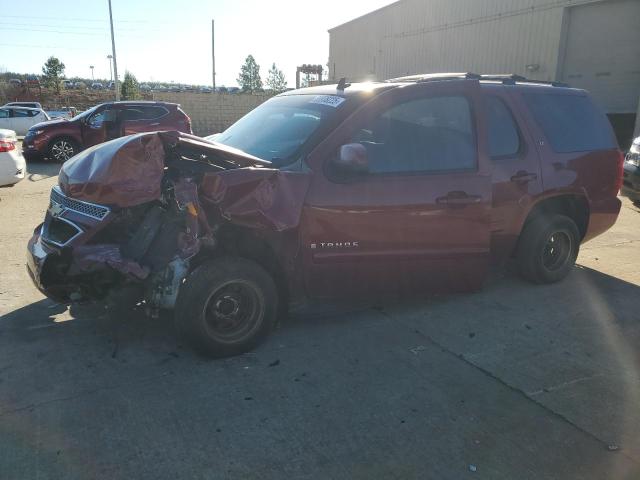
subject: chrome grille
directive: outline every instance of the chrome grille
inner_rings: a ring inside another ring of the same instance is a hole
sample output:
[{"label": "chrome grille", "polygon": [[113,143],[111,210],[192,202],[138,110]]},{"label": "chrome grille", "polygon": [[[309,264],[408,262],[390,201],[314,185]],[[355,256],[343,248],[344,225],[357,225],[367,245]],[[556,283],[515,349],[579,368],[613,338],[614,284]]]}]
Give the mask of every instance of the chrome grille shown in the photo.
[{"label": "chrome grille", "polygon": [[82,201],[69,198],[62,193],[58,186],[52,187],[50,200],[51,202],[50,207],[54,203],[65,208],[96,219],[101,220],[107,216],[110,210],[107,207]]}]

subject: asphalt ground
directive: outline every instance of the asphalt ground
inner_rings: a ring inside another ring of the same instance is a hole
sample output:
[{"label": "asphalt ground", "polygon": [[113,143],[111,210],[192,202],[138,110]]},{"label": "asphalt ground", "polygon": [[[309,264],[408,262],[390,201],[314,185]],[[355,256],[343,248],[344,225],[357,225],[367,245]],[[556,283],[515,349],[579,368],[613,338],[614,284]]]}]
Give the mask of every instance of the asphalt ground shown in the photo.
[{"label": "asphalt ground", "polygon": [[153,320],[136,311],[127,318],[110,319],[98,304],[69,310],[44,298],[32,285],[25,269],[25,244],[47,207],[50,187],[56,182],[57,165],[31,163],[29,177],[13,188],[0,190],[0,463],[0,479],[348,479],[640,479],[640,212],[626,199],[618,222],[610,231],[583,246],[575,271],[564,282],[550,286],[531,286],[509,271],[495,274],[480,293],[417,298],[374,305],[316,305],[294,313],[261,347],[251,354],[224,360],[203,360],[178,342],[169,316]]}]

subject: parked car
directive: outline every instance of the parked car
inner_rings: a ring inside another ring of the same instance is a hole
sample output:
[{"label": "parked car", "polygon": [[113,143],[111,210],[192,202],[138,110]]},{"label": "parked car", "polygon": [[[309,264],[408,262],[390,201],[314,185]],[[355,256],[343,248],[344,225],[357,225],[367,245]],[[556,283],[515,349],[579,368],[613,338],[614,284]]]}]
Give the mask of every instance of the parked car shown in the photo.
[{"label": "parked car", "polygon": [[74,81],[73,88],[76,89],[86,89],[87,87],[87,86],[84,82],[80,81],[76,81],[75,83]]},{"label": "parked car", "polygon": [[107,85],[107,89],[111,90],[115,90],[115,83],[114,81],[110,81]]},{"label": "parked car", "polygon": [[102,90],[104,89],[104,85],[102,83],[98,82],[93,82],[90,87],[93,90]]},{"label": "parked car", "polygon": [[56,120],[36,125],[29,129],[23,143],[23,151],[27,161],[46,158],[59,162],[64,162],[83,149],[108,140],[135,133],[165,130],[177,130],[182,132],[191,133],[191,120],[180,108],[178,104],[162,102],[127,101],[101,104],[78,115],[70,120],[64,119]]},{"label": "parked car", "polygon": [[202,93],[212,93],[213,91],[214,90],[210,87],[206,86],[203,86],[199,88],[199,92]]},{"label": "parked car", "polygon": [[63,80],[62,83],[63,88],[66,89],[73,89],[74,87],[74,82],[70,80]]},{"label": "parked car", "polygon": [[0,108],[0,128],[7,129],[15,131],[18,136],[25,136],[27,132],[32,126],[51,119],[41,108],[31,108],[16,106],[4,106]]},{"label": "parked car", "polygon": [[42,105],[38,102],[9,102],[2,106],[5,107],[24,107],[31,108],[42,109]]},{"label": "parked car", "polygon": [[621,192],[624,195],[630,198],[636,206],[640,207],[640,136],[633,141],[633,142],[625,159],[623,177],[623,182]]},{"label": "parked car", "polygon": [[26,172],[26,164],[21,152],[17,145],[17,139],[16,132],[6,129],[0,129],[0,187],[12,186],[24,179]]},{"label": "parked car", "polygon": [[9,84],[13,86],[20,86],[22,85],[22,81],[20,79],[16,79],[14,78],[9,80]]},{"label": "parked car", "polygon": [[40,82],[38,77],[34,75],[30,75],[29,77],[28,75],[26,82],[27,86],[39,88],[40,86]]},{"label": "parked car", "polygon": [[74,107],[62,107],[57,110],[48,110],[47,113],[51,119],[64,118],[71,119],[77,115],[77,109]]},{"label": "parked car", "polygon": [[139,86],[140,91],[147,92],[151,91],[151,86],[145,83],[144,83]]},{"label": "parked car", "polygon": [[480,288],[491,263],[502,264],[513,256],[523,277],[534,283],[552,283],[564,279],[572,270],[581,244],[611,228],[619,214],[622,159],[610,124],[585,91],[508,76],[481,76],[468,74],[401,78],[384,83],[320,86],[278,95],[259,106],[211,141],[175,132],[148,133],[127,137],[81,153],[63,166],[43,225],[37,228],[28,246],[28,268],[39,290],[59,302],[114,297],[121,308],[126,297],[133,305],[144,300],[148,309],[173,308],[178,328],[195,347],[216,357],[238,354],[253,348],[271,331],[289,304],[305,298],[366,297],[433,291],[466,291]]}]

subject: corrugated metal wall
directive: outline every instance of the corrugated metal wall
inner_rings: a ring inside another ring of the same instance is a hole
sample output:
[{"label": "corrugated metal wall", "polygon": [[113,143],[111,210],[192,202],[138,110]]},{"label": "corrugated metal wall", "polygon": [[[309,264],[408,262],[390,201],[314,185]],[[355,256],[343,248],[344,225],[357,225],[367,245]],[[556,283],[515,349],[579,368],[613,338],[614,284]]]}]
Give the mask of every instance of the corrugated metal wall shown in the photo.
[{"label": "corrugated metal wall", "polygon": [[518,73],[532,78],[548,80],[555,79],[562,35],[564,7],[589,3],[595,0],[403,0],[330,30],[330,75],[334,80],[344,76],[352,80],[381,79],[417,73],[467,71],[482,73]]}]

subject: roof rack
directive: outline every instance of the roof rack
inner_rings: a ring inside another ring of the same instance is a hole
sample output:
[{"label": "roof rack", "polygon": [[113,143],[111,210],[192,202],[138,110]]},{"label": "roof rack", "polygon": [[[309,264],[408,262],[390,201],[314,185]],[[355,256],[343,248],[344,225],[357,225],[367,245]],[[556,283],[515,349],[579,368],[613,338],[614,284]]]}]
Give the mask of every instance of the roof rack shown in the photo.
[{"label": "roof rack", "polygon": [[454,80],[469,79],[475,80],[496,81],[503,83],[505,85],[514,85],[518,83],[527,83],[532,84],[547,85],[555,87],[570,87],[566,83],[554,81],[534,80],[515,74],[494,74],[482,75],[470,72],[464,73],[451,73],[423,74],[401,77],[385,80],[386,83],[398,83],[407,82],[420,83],[432,81]]},{"label": "roof rack", "polygon": [[386,83],[397,83],[408,82],[419,83],[431,81],[466,79],[475,79],[479,80],[481,76],[477,74],[469,72],[463,73],[445,73],[423,74],[399,77],[385,80]]},{"label": "roof rack", "polygon": [[555,87],[570,87],[567,83],[562,82],[552,81],[537,80],[529,79],[520,75],[514,74],[491,74],[487,75],[480,75],[481,80],[494,81],[499,81],[506,85],[514,85],[517,83],[525,83],[545,85],[549,85]]}]

